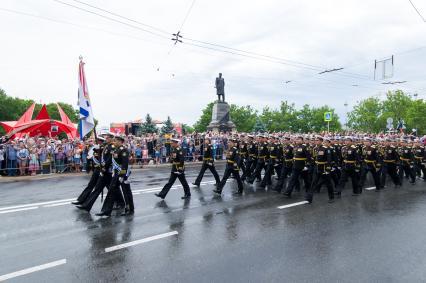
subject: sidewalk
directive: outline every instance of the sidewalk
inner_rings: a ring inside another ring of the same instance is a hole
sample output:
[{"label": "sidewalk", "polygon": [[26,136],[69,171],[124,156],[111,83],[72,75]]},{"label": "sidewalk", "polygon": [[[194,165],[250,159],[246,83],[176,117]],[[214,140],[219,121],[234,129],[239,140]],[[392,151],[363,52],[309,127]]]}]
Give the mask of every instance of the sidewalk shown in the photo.
[{"label": "sidewalk", "polygon": [[[15,177],[0,176],[0,183],[6,183],[24,181],[42,180],[49,179],[57,178],[76,177],[91,175],[91,173],[88,174],[84,172],[79,173],[68,173],[60,174],[56,173],[44,174],[39,174],[35,176],[13,176]],[[141,171],[149,169],[162,168],[170,168],[172,164],[168,163],[156,165],[144,165],[143,168],[132,168],[131,170],[134,172]],[[185,163],[185,167],[188,168],[195,167],[202,164],[201,160],[196,162]],[[214,164],[224,164],[226,160],[217,160]],[[139,164],[135,166],[140,166]]]}]

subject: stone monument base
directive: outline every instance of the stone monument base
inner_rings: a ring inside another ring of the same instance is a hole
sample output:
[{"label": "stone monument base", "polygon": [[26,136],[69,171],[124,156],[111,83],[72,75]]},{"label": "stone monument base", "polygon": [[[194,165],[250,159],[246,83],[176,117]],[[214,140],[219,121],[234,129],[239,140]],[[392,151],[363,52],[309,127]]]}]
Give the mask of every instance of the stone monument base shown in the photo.
[{"label": "stone monument base", "polygon": [[236,127],[234,123],[230,120],[230,108],[229,104],[223,101],[216,101],[213,106],[212,116],[212,120],[208,126],[207,129],[208,131],[219,132],[234,132],[236,131]]}]

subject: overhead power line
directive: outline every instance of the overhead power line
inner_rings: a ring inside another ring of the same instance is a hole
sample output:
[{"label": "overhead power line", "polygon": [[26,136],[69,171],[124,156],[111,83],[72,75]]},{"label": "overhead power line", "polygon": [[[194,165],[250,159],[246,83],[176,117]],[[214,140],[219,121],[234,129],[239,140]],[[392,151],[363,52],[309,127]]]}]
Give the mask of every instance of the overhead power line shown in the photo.
[{"label": "overhead power line", "polygon": [[423,16],[411,0],[407,0],[409,1],[411,5],[420,17],[424,23],[425,21],[426,23],[426,18],[424,17]]},{"label": "overhead power line", "polygon": [[170,40],[170,37],[167,36],[162,34],[133,25],[116,19],[97,13],[68,3],[58,0],[51,0],[53,1],[82,11],[104,18],[108,20],[113,21],[132,28],[154,35],[165,39]]}]

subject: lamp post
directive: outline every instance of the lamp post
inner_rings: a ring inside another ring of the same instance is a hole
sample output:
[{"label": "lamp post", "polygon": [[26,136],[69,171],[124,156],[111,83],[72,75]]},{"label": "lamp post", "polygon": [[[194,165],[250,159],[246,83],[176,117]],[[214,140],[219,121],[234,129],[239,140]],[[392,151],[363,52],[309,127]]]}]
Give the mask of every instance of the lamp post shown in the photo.
[{"label": "lamp post", "polygon": [[345,109],[345,130],[347,130],[348,126],[348,116],[347,118],[348,110],[347,112],[348,103],[346,102],[344,103]]}]

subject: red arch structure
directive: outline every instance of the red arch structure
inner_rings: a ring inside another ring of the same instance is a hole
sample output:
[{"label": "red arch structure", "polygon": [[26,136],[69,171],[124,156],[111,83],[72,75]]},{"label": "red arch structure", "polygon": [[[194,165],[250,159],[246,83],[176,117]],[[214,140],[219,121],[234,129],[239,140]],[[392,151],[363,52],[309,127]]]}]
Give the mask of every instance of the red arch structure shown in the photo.
[{"label": "red arch structure", "polygon": [[8,121],[0,122],[0,124],[6,132],[9,138],[20,138],[27,135],[32,136],[56,136],[60,133],[63,132],[67,134],[68,138],[75,138],[79,137],[76,125],[72,123],[61,107],[57,104],[61,119],[61,121],[50,119],[46,106],[44,104],[34,120],[32,118],[35,106],[34,102],[20,118],[18,121]]}]

